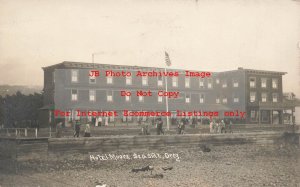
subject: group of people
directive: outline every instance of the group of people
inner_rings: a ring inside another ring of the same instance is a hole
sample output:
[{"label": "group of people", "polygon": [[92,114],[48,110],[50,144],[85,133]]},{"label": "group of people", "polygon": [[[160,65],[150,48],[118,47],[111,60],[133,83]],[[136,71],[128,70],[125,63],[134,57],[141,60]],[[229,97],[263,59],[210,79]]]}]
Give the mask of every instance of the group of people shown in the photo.
[{"label": "group of people", "polygon": [[108,126],[108,117],[105,117],[104,119],[101,117],[97,117],[99,118],[93,118],[93,121],[95,125],[95,127],[106,125],[104,126]]},{"label": "group of people", "polygon": [[184,118],[182,118],[178,124],[177,126],[177,130],[178,134],[184,134],[185,126],[189,124],[189,123],[188,119]]},{"label": "group of people", "polygon": [[232,133],[232,121],[230,121],[227,123],[224,122],[224,120],[219,121],[221,120],[215,121],[217,120],[212,120],[210,123],[210,133],[228,133],[226,132]]},{"label": "group of people", "polygon": [[[76,120],[75,127],[74,137],[79,137],[81,126],[80,121],[78,120]],[[84,137],[91,137],[91,131],[90,124],[88,123],[85,124]]]},{"label": "group of people", "polygon": [[[151,122],[153,126],[156,125],[156,131],[157,135],[164,134],[163,125],[163,120],[160,118],[155,119],[157,120],[152,119],[154,120],[151,120]],[[148,123],[144,122],[146,121],[139,120],[138,123],[141,127],[142,133],[142,135],[150,135],[150,131]]]},{"label": "group of people", "polygon": [[[210,125],[210,133],[232,133],[232,121],[216,120],[211,120]],[[165,133],[163,127],[163,122],[162,118],[157,118],[154,122],[154,120],[151,121],[152,125],[156,125],[156,135],[160,135]],[[180,134],[184,134],[185,130],[185,126],[189,124],[188,120],[184,118],[183,118],[178,122],[177,129],[177,133]],[[150,133],[149,124],[144,121],[141,120],[137,122],[141,125],[142,129],[142,135],[150,135]],[[74,126],[74,137],[78,137],[80,136],[81,124],[79,120],[76,120]],[[84,137],[91,137],[91,132],[90,122],[89,122],[84,125]],[[61,136],[61,132],[62,122],[61,122],[57,124],[57,135],[55,136],[59,137]],[[101,126],[102,124],[102,118],[100,119],[96,119],[95,126]],[[91,122],[92,125],[94,123],[92,122]]]}]

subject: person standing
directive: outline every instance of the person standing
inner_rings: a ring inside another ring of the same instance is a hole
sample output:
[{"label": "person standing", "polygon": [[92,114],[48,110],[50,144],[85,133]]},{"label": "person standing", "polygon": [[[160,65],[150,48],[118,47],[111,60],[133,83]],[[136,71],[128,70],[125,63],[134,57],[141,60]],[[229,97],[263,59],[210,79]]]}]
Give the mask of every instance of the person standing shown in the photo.
[{"label": "person standing", "polygon": [[233,133],[232,128],[232,122],[231,119],[228,125],[228,129],[229,133]]},{"label": "person standing", "polygon": [[108,126],[108,117],[105,117],[105,126]]},{"label": "person standing", "polygon": [[102,117],[98,117],[98,124],[101,128],[102,124]]},{"label": "person standing", "polygon": [[85,127],[85,131],[83,132],[85,132],[84,137],[91,137],[91,132],[90,125],[88,122]]},{"label": "person standing", "polygon": [[219,120],[217,123],[217,133],[220,134],[221,132],[221,124]]},{"label": "person standing", "polygon": [[220,127],[221,125],[221,133],[225,133],[226,132],[225,128],[226,130],[226,126],[224,120],[222,120],[221,123]]},{"label": "person standing", "polygon": [[217,124],[215,120],[213,122],[213,133],[217,133]]},{"label": "person standing", "polygon": [[75,137],[79,137],[80,129],[80,124],[79,120],[76,120],[75,126],[75,130],[74,137],[77,136]]},{"label": "person standing", "polygon": [[59,122],[56,127],[56,138],[60,138],[62,133],[61,134],[62,130],[62,126],[63,122]]},{"label": "person standing", "polygon": [[163,129],[163,122],[161,118],[158,118],[157,123],[157,135],[160,135],[161,133],[164,134]]},{"label": "person standing", "polygon": [[210,133],[213,133],[214,129],[213,130],[214,124],[213,126],[213,121],[211,121],[210,124]]}]

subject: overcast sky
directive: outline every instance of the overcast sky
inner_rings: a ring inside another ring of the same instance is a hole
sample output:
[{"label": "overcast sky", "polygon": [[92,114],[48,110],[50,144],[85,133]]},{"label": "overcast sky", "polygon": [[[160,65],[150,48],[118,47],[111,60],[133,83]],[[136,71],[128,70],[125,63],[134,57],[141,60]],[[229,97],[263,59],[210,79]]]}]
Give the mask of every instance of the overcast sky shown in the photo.
[{"label": "overcast sky", "polygon": [[85,0],[0,0],[0,84],[37,85],[43,85],[43,72],[41,67],[47,66],[65,61],[92,62],[92,53],[96,53],[95,58],[96,63],[153,66],[164,67],[164,50],[169,52],[173,68],[179,68],[210,71],[220,71],[236,69],[239,67],[289,72],[284,77],[284,91],[292,91],[300,96],[300,49],[299,45],[300,37],[300,2],[289,0],[160,0]]}]

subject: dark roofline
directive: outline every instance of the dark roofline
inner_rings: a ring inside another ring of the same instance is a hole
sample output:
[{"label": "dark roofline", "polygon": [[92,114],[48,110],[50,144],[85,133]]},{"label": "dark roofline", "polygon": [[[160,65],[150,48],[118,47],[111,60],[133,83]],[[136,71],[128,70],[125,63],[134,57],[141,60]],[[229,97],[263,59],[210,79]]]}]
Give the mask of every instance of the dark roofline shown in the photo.
[{"label": "dark roofline", "polygon": [[239,68],[239,70],[244,70],[245,72],[252,73],[261,73],[266,74],[264,73],[271,74],[277,74],[284,75],[288,73],[286,72],[275,71],[263,70],[249,69],[245,69]]},{"label": "dark roofline", "polygon": [[[101,68],[122,69],[137,70],[151,69],[156,70],[163,70],[166,68],[156,67],[139,66],[133,65],[122,65],[106,64],[92,63],[78,62],[66,61],[62,61],[64,62],[60,63],[45,67],[42,67],[43,70],[48,69],[70,69],[74,68],[78,69],[78,68],[82,69]],[[169,69],[167,70],[180,71],[191,71],[195,72],[197,70],[178,69],[167,68]],[[208,71],[206,72],[216,73],[218,72],[215,72]],[[203,71],[205,70],[200,70]]]},{"label": "dark roofline", "polygon": [[[137,70],[150,69],[159,70],[163,70],[166,68],[154,67],[139,66],[125,65],[103,64],[95,63],[77,62],[67,61],[63,61],[63,62],[49,66],[45,67],[42,67],[43,70],[52,68],[57,69],[64,69],[79,68],[83,69],[98,68],[105,68],[120,69],[124,69],[124,68]],[[207,71],[215,74],[222,73],[226,73],[239,71],[243,71],[249,73],[271,74],[275,74],[284,75],[288,73],[286,72],[273,71],[265,70],[245,69],[240,67],[236,70],[231,70],[227,71],[217,72]],[[195,73],[195,70],[180,69],[176,69],[168,68],[168,70],[181,71],[194,71]]]}]

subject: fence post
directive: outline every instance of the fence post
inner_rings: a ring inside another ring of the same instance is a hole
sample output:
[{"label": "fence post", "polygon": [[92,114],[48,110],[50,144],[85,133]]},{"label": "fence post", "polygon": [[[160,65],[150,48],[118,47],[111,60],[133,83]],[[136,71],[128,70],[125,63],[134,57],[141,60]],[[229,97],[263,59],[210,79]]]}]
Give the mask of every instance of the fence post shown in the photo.
[{"label": "fence post", "polygon": [[35,138],[37,138],[37,128],[35,128]]}]

